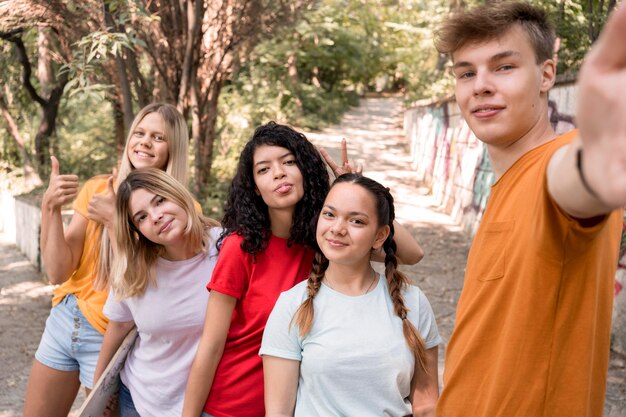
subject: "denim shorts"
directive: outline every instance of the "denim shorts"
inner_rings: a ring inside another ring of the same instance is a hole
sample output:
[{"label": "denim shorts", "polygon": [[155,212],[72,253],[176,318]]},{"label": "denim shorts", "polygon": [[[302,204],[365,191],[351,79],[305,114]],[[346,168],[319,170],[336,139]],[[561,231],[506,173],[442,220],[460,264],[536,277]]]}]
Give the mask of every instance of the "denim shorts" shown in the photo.
[{"label": "denim shorts", "polygon": [[93,387],[93,377],[103,339],[103,335],[92,326],[83,315],[78,307],[76,297],[72,294],[67,294],[60,303],[53,307],[48,318],[35,358],[44,365],[60,371],[79,371],[79,378],[82,385],[90,389]]}]

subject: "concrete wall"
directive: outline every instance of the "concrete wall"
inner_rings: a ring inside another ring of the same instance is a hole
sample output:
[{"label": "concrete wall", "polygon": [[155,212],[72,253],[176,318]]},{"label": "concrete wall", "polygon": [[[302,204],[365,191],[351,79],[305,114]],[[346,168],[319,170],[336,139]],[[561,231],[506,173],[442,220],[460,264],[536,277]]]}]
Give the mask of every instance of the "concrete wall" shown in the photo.
[{"label": "concrete wall", "polygon": [[20,251],[25,254],[31,263],[36,267],[38,271],[42,271],[42,262],[40,254],[39,239],[41,220],[41,211],[40,207],[32,205],[28,200],[17,196],[15,199],[15,222],[16,234],[15,242]]},{"label": "concrete wall", "polygon": [[7,191],[3,189],[0,192],[0,230],[5,236],[5,238],[14,243],[16,239],[15,216],[15,201],[13,196]]},{"label": "concrete wall", "polygon": [[[404,128],[417,178],[430,187],[439,204],[472,237],[475,233],[483,214],[494,176],[485,146],[472,133],[460,115],[458,107],[453,97],[441,100],[417,102],[404,113]],[[550,92],[550,119],[556,131],[561,133],[574,129],[574,118],[577,96],[577,89],[573,78],[561,80]],[[613,349],[626,354],[626,270],[626,257],[623,245],[619,270],[615,282]]]},{"label": "concrete wall", "polygon": [[[37,204],[33,203],[32,198],[27,198],[19,196],[13,196],[9,193],[3,190],[0,194],[0,208],[2,214],[0,221],[0,230],[8,241],[13,242],[18,248],[40,272],[46,272],[41,255],[39,241],[41,226],[41,207]],[[65,228],[69,223],[73,214],[73,210],[62,210],[62,217]]]}]

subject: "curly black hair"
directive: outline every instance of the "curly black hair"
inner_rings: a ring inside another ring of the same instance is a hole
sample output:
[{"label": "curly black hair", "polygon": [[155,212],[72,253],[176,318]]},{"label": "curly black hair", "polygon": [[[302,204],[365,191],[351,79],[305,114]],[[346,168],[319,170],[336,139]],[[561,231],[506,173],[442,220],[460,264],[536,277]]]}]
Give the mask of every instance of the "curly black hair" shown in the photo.
[{"label": "curly black hair", "polygon": [[325,163],[317,150],[303,134],[286,125],[270,122],[258,127],[242,151],[235,176],[230,186],[227,200],[224,209],[225,213],[222,222],[224,230],[218,242],[219,248],[225,237],[233,233],[243,236],[242,250],[254,256],[264,251],[271,235],[271,228],[268,209],[261,196],[257,194],[253,174],[253,158],[255,150],[262,145],[278,146],[288,149],[294,156],[303,178],[304,195],[295,208],[288,244],[304,244],[315,248],[315,231],[311,226],[311,222],[320,211],[329,189],[329,177]]}]

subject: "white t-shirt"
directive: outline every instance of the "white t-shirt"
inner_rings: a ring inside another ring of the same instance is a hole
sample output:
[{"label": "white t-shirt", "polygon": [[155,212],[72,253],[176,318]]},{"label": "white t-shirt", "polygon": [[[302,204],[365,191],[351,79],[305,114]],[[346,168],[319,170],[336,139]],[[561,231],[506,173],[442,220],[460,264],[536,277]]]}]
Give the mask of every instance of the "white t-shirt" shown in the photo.
[{"label": "white t-shirt", "polygon": [[[295,417],[328,416],[405,416],[411,414],[411,405],[408,399],[415,365],[415,360],[405,341],[402,328],[402,320],[394,314],[393,305],[384,276],[380,275],[377,286],[370,292],[361,296],[349,296],[338,292],[323,284],[314,300],[314,319],[310,333],[303,338],[298,335],[298,326],[290,324],[295,312],[307,297],[306,281],[281,294],[269,318],[264,334],[260,354],[301,361],[300,374],[295,413]],[[424,294],[416,286],[410,286],[404,291],[405,305],[409,308],[408,318],[415,326],[423,338],[427,349],[438,345],[441,341],[431,307]]]},{"label": "white t-shirt", "polygon": [[135,407],[142,417],[156,416],[161,417],[172,416],[181,417],[185,390],[191,364],[195,355],[203,327],[209,295],[206,286],[210,280],[218,255],[215,243],[222,229],[213,227],[210,231],[210,244],[206,253],[202,252],[192,258],[181,261],[170,261],[160,258],[156,261],[156,277],[157,287],[149,286],[143,296],[126,298],[117,303],[111,291],[104,307],[104,313],[110,320],[123,322],[134,320],[138,330],[138,337],[121,373],[122,382],[127,386],[132,396]]}]

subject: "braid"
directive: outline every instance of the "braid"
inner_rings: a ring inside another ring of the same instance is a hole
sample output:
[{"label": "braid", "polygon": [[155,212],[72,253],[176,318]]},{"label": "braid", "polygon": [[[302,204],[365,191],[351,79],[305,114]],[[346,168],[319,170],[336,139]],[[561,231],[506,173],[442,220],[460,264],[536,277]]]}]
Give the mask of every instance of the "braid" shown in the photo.
[{"label": "braid", "polygon": [[394,306],[394,311],[396,315],[402,319],[403,332],[406,342],[423,370],[426,371],[426,350],[425,345],[419,333],[413,324],[407,318],[408,310],[404,303],[404,298],[401,291],[409,284],[408,278],[397,269],[397,259],[395,255],[396,249],[396,244],[393,240],[394,229],[391,223],[390,229],[390,233],[383,246],[385,253],[385,273],[390,293]]},{"label": "braid", "polygon": [[308,297],[301,305],[296,312],[290,324],[290,327],[294,322],[300,329],[299,334],[301,337],[309,333],[314,319],[314,306],[313,301],[321,286],[321,283],[329,263],[325,257],[321,252],[317,252],[313,261],[313,267],[307,281],[307,289]]}]

